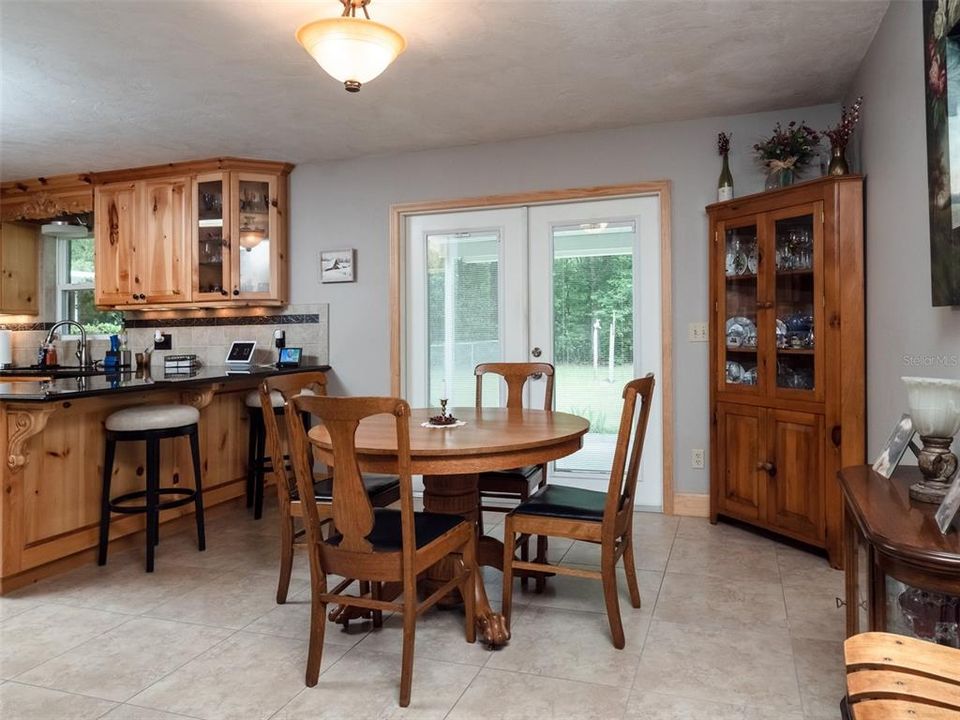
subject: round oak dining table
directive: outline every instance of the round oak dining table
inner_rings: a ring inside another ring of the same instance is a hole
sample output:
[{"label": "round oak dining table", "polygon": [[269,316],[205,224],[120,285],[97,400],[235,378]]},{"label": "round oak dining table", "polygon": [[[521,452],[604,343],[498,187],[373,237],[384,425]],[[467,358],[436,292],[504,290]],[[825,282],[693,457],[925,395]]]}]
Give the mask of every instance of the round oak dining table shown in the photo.
[{"label": "round oak dining table", "polygon": [[[542,464],[570,455],[582,447],[583,437],[589,429],[589,420],[572,414],[530,409],[481,408],[454,408],[449,412],[465,424],[458,427],[435,428],[421,426],[438,412],[433,409],[412,409],[410,420],[411,474],[424,477],[424,509],[429,512],[460,515],[477,523],[480,511],[478,473]],[[397,473],[396,419],[390,415],[375,415],[360,421],[355,437],[356,453],[361,472]],[[510,638],[501,615],[492,611],[478,566],[485,565],[502,569],[503,551],[501,541],[489,536],[479,537],[475,575],[477,629],[487,644],[493,647],[505,645]],[[308,432],[318,458],[332,467],[333,458],[329,435],[323,425],[317,425]]]}]

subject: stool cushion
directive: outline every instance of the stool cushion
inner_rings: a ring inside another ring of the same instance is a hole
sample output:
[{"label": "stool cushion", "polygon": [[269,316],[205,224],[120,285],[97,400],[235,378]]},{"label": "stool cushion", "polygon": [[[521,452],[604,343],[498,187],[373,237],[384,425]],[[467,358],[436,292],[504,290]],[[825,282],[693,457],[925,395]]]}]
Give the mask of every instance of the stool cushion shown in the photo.
[{"label": "stool cushion", "polygon": [[168,404],[166,405],[147,405],[131,407],[113,413],[106,419],[106,427],[107,431],[124,432],[170,429],[198,423],[200,415],[198,408],[187,405]]},{"label": "stool cushion", "polygon": [[[246,395],[245,400],[246,407],[251,408],[261,408],[259,390],[253,390]],[[272,408],[283,408],[285,404],[282,396],[279,391],[273,390],[270,395]],[[317,394],[308,388],[303,388],[299,394],[311,396]]]}]

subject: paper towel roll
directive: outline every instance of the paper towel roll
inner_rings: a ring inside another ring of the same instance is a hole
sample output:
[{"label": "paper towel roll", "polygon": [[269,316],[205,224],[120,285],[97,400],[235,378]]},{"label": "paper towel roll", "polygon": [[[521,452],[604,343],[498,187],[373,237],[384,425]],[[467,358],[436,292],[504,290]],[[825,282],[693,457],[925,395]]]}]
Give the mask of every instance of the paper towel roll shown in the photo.
[{"label": "paper towel roll", "polygon": [[12,351],[11,347],[12,343],[12,333],[10,330],[0,329],[0,367],[10,365],[12,364]]}]

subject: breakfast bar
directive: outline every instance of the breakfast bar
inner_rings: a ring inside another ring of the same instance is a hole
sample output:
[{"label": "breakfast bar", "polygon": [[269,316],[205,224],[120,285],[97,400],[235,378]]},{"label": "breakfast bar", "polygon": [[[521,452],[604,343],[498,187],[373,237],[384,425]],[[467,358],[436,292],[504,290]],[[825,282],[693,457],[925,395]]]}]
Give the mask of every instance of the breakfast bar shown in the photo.
[{"label": "breakfast bar", "polygon": [[[0,376],[0,439],[3,461],[0,500],[0,593],[5,593],[67,567],[95,560],[101,505],[101,480],[105,444],[104,421],[112,412],[135,405],[182,404],[200,409],[199,436],[205,507],[209,507],[244,495],[247,471],[248,416],[243,398],[268,375],[309,370],[329,370],[329,365],[282,370],[271,367],[255,367],[242,373],[208,365],[189,375],[167,377],[138,372],[99,374],[61,378],[48,377]],[[116,494],[142,490],[145,459],[142,443],[125,443],[117,447],[112,486]],[[161,482],[188,489],[194,485],[190,448],[187,442],[168,441],[160,457]],[[111,542],[145,529],[143,515],[114,516],[110,528]],[[194,512],[191,505],[162,511],[161,524]]]}]

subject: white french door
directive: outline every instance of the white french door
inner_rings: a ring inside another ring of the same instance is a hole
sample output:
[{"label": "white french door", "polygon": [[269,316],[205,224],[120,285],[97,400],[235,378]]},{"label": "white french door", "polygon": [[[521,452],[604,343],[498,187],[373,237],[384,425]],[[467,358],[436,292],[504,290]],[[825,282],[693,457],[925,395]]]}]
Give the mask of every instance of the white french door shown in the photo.
[{"label": "white french door", "polygon": [[[406,219],[403,362],[404,395],[413,406],[435,406],[445,386],[452,407],[474,405],[474,365],[487,361],[545,361],[556,366],[554,409],[585,416],[592,424],[581,451],[552,464],[550,482],[603,490],[609,478],[625,382],[648,372],[661,373],[659,197],[628,198],[410,216]],[[636,503],[649,509],[662,507],[662,402],[655,392]],[[528,381],[525,404],[542,408],[545,381]],[[506,396],[495,377],[484,388],[484,404],[501,405]]]}]

